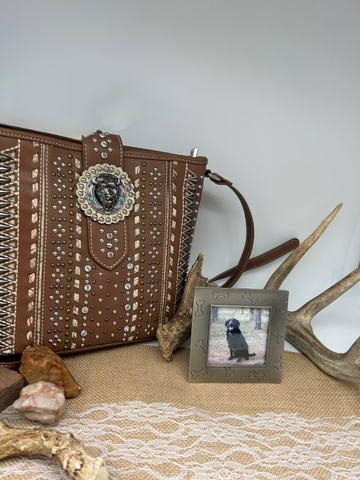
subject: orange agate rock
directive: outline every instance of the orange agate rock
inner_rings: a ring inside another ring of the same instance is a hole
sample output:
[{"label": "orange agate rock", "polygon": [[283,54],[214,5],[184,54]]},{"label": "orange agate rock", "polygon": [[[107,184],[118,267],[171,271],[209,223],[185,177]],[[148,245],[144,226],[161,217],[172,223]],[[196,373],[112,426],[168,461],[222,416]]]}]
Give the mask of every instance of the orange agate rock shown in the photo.
[{"label": "orange agate rock", "polygon": [[66,398],[76,397],[81,389],[72,376],[64,364],[61,358],[46,346],[40,346],[36,345],[27,347],[22,354],[21,363],[19,370],[21,374],[25,377],[29,384],[40,382],[38,381],[50,382],[64,389],[64,393]]}]

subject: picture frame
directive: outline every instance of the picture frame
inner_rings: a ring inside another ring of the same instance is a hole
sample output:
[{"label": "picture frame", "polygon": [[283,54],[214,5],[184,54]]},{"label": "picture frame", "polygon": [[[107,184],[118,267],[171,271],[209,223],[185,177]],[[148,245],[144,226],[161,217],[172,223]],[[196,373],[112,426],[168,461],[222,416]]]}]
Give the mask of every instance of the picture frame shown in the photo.
[{"label": "picture frame", "polygon": [[280,383],[282,376],[283,358],[288,300],[289,292],[281,290],[229,289],[206,287],[195,287],[194,296],[189,371],[188,381],[192,383]]}]

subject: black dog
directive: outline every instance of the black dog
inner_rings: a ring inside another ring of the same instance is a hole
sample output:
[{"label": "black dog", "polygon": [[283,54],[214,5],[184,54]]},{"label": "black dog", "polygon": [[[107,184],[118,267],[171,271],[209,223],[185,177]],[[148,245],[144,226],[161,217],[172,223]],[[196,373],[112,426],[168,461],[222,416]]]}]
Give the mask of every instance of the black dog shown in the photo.
[{"label": "black dog", "polygon": [[244,337],[241,332],[240,328],[240,323],[236,318],[231,318],[225,322],[227,343],[230,351],[229,361],[238,356],[237,362],[241,362],[241,357],[243,357],[247,360],[249,360],[249,356],[254,356],[256,353],[249,354],[249,348],[247,343]]}]

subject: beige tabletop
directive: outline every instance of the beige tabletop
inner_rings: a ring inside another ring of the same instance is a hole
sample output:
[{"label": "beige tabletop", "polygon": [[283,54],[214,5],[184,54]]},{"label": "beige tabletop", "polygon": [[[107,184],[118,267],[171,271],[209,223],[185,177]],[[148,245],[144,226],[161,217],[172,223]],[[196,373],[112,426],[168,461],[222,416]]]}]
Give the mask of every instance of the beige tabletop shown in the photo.
[{"label": "beige tabletop", "polygon": [[[112,479],[155,479],[159,480],[206,479],[351,479],[360,478],[360,386],[335,379],[322,372],[301,353],[285,352],[282,384],[191,384],[187,382],[189,350],[183,347],[177,351],[172,362],[166,363],[156,347],[141,345],[128,345],[118,348],[112,348],[64,357],[64,361],[82,388],[78,398],[67,400],[67,408],[56,429],[63,431],[71,431],[92,453],[105,459]],[[54,462],[41,458],[17,458],[0,461],[0,480],[40,479],[53,480],[68,479]],[[39,426],[22,418],[10,407],[0,414],[10,426],[35,428]]]}]

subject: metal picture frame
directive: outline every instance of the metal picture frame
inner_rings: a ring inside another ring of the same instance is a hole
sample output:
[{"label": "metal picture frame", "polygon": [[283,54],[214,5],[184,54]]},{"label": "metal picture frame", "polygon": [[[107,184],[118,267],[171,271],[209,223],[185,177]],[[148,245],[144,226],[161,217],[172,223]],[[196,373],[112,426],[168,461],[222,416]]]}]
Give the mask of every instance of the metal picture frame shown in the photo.
[{"label": "metal picture frame", "polygon": [[283,358],[288,298],[289,292],[281,290],[229,289],[206,287],[196,287],[194,294],[189,374],[188,381],[194,383],[281,383]]}]

